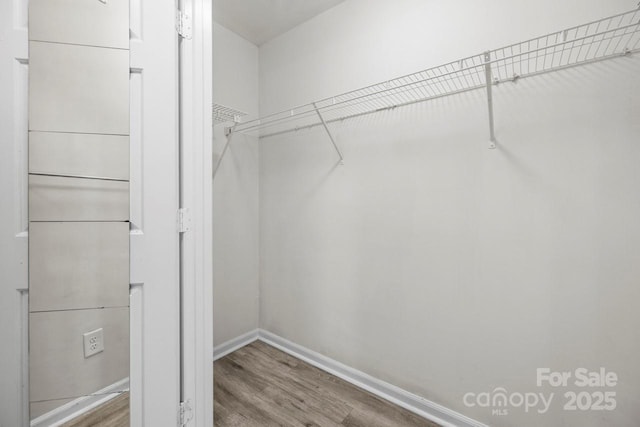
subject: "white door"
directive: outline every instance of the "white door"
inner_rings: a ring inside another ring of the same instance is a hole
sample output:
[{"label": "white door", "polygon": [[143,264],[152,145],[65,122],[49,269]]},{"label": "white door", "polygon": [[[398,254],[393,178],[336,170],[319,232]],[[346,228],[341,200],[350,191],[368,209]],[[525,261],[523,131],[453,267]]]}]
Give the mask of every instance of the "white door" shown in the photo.
[{"label": "white door", "polygon": [[0,337],[2,341],[0,348],[0,426],[14,426],[27,425],[28,392],[26,379],[27,359],[27,235],[28,229],[27,202],[27,115],[28,59],[27,2],[19,0],[4,1],[0,1]]},{"label": "white door", "polygon": [[[131,426],[172,426],[176,424],[180,392],[179,236],[176,227],[176,217],[178,206],[178,63],[174,0],[130,0],[131,64],[131,332]],[[27,0],[1,0],[0,5],[0,336],[0,426],[28,426],[27,353],[27,166],[27,83],[28,69]]]},{"label": "white door", "polygon": [[131,254],[131,426],[176,426],[180,394],[180,303],[179,280],[179,236],[176,225],[179,198],[178,143],[178,36],[175,30],[176,4],[174,0],[131,0],[130,26],[131,72],[130,90],[131,98]]}]

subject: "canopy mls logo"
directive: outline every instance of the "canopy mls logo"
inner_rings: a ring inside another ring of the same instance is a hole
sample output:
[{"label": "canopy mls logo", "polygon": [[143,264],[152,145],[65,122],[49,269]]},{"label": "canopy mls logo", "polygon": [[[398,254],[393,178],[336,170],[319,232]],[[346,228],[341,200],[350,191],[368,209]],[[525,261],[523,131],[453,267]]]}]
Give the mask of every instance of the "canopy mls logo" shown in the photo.
[{"label": "canopy mls logo", "polygon": [[[570,411],[613,411],[616,407],[616,392],[602,389],[616,387],[618,380],[617,373],[601,368],[596,371],[590,371],[585,368],[578,368],[573,371],[553,371],[548,368],[538,368],[536,374],[536,387],[566,388],[571,387],[580,389],[579,391],[569,390],[562,395],[564,399],[563,410]],[[469,392],[463,396],[463,403],[468,407],[477,407],[490,408],[492,415],[499,416],[509,415],[509,410],[516,408],[527,413],[534,411],[539,414],[547,413],[553,402],[556,393],[530,392],[518,392],[508,393],[504,387],[498,387],[490,391],[477,393]]]},{"label": "canopy mls logo", "polygon": [[522,393],[516,392],[509,394],[505,388],[499,387],[490,392],[485,392],[477,393],[469,392],[464,395],[463,400],[466,407],[478,407],[491,408],[492,414],[501,416],[508,415],[509,408],[524,408],[525,413],[534,410],[541,414],[546,413],[549,409],[554,397],[554,392],[547,395],[543,393],[530,392]]}]

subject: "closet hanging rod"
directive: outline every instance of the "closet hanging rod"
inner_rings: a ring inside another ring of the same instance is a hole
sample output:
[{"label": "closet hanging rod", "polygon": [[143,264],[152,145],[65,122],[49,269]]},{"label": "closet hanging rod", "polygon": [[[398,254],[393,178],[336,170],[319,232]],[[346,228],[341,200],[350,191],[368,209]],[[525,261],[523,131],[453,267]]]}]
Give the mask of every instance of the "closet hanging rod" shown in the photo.
[{"label": "closet hanging rod", "polygon": [[[606,21],[610,22],[616,18],[624,18],[626,15],[638,13],[638,8],[630,11],[621,13],[605,18],[565,29],[551,33],[546,36],[537,37],[527,40],[502,47],[495,51],[509,49],[536,41],[548,36],[556,34],[565,33],[595,24],[601,23]],[[247,124],[272,117],[280,114],[284,111],[294,111],[308,106],[311,104],[302,104],[289,109],[266,115],[257,119],[252,120],[244,124]],[[376,83],[353,91],[347,92],[344,95],[376,87],[382,83]],[[475,57],[480,55],[475,55],[459,60],[444,64],[444,66],[458,63]],[[337,96],[329,97],[314,102],[319,103],[326,102],[343,95],[339,95]],[[393,80],[408,78],[419,73],[411,73],[397,78]],[[622,28],[616,28],[612,29],[608,28],[604,31],[609,32],[621,29]],[[566,44],[578,40],[570,40],[560,44]],[[638,25],[632,23],[626,27],[632,27]],[[592,37],[593,35],[582,37],[584,38]],[[491,62],[497,62],[500,60],[495,60]],[[434,67],[430,69],[435,69],[440,67]],[[523,52],[522,54],[527,54],[527,52]],[[546,49],[544,48],[540,48],[539,50]]]},{"label": "closet hanging rod", "polygon": [[640,42],[640,8],[608,17],[489,51],[489,61],[485,60],[485,53],[472,56],[428,69],[317,101],[267,115],[238,125],[234,132],[263,131],[269,129],[269,133],[260,132],[262,138],[322,125],[316,112],[321,112],[326,124],[459,93],[486,87],[486,66],[490,65],[492,78],[491,85],[594,62],[638,52]]},{"label": "closet hanging rod", "polygon": [[[384,89],[373,93],[364,94],[353,98],[338,102],[333,102],[329,105],[324,107],[317,107],[329,111],[338,109],[347,104],[370,97],[374,95],[383,94],[405,88],[410,88],[419,84],[459,74],[465,77],[464,71],[479,70],[483,70],[487,63],[491,65],[504,62],[508,60],[531,55],[538,52],[553,49],[600,35],[621,30],[637,27],[639,23],[605,31],[599,34],[586,36],[569,41],[546,46],[515,54],[483,62],[479,64],[418,80],[407,83],[402,85]],[[282,117],[283,111],[253,120],[247,122],[237,130],[241,131],[249,131],[258,128],[264,128],[280,121],[314,115],[317,111],[314,109]],[[291,112],[304,109],[309,108],[314,104],[319,104],[340,97],[341,95],[335,97],[327,98],[310,104],[306,104],[290,109],[284,111]],[[463,63],[476,57],[470,57],[460,60],[422,71],[427,72],[444,67],[452,66],[459,63]],[[631,53],[635,50],[631,50],[594,59],[601,60],[607,59],[625,54]],[[534,73],[539,74],[542,72],[555,71],[560,69],[555,67],[553,69],[543,70],[525,75],[518,75],[517,78],[530,76]],[[587,62],[594,62],[594,60],[584,60],[577,63],[569,64],[570,66],[581,65]],[[559,51],[555,50],[553,54],[561,53],[562,54],[567,50],[571,51],[575,46]],[[394,80],[397,80],[414,76],[418,73],[414,73]],[[483,83],[467,89],[475,89],[485,86]],[[600,40],[600,44],[605,41],[614,39],[614,36]],[[266,119],[275,116],[281,116],[270,121],[264,121]],[[507,47],[488,52],[492,53],[512,47]],[[357,91],[365,90],[374,86],[370,86]],[[495,83],[502,82],[502,79],[494,82]],[[394,108],[400,105],[388,106]],[[539,59],[538,55],[533,59]],[[255,123],[259,121],[263,121],[262,123]],[[418,100],[414,102],[419,102],[423,100]],[[456,91],[448,94],[457,93]]]},{"label": "closet hanging rod", "polygon": [[[440,79],[473,70],[479,73],[484,70],[485,63],[481,62],[474,65],[462,68],[451,70],[444,73],[435,74],[436,70],[439,70],[444,67],[454,67],[459,63],[473,60],[483,55],[477,55],[452,62],[436,67],[428,69],[384,82],[369,86],[339,95],[299,106],[264,116],[260,118],[248,121],[244,123],[235,130],[240,131],[247,131],[265,127],[280,121],[315,115],[315,109],[312,104],[316,103],[321,111],[332,111],[341,108],[346,105],[348,106],[355,101],[364,100],[373,96],[380,95],[380,98],[384,98],[386,93],[405,88],[410,88],[418,84]],[[404,82],[400,85],[362,94],[359,93],[382,85],[387,86],[397,81],[413,77],[419,74],[432,72],[434,75],[408,82]],[[356,96],[340,101],[335,100],[352,94]],[[485,86],[482,82],[479,87]],[[296,109],[302,111],[295,113]],[[328,105],[322,106],[323,102]],[[274,119],[266,120],[274,117]]]}]

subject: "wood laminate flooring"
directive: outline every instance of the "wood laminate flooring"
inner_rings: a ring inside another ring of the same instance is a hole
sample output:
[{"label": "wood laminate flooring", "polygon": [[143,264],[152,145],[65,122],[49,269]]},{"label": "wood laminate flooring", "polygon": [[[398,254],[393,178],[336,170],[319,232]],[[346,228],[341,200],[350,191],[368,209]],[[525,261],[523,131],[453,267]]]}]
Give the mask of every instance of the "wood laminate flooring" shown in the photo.
[{"label": "wood laminate flooring", "polygon": [[129,427],[129,393],[125,392],[90,411],[62,425],[63,427]]},{"label": "wood laminate flooring", "polygon": [[214,362],[214,405],[214,423],[216,427],[252,427],[283,426],[310,427],[314,426],[331,427],[435,427],[439,426],[396,405],[392,404],[262,342],[256,341]]},{"label": "wood laminate flooring", "polygon": [[[214,362],[214,423],[216,427],[268,427],[272,426],[307,427],[438,427],[438,425],[422,418],[396,405],[392,404],[262,342],[256,341]],[[124,393],[101,406],[67,423],[62,427],[129,427],[129,393]]]}]

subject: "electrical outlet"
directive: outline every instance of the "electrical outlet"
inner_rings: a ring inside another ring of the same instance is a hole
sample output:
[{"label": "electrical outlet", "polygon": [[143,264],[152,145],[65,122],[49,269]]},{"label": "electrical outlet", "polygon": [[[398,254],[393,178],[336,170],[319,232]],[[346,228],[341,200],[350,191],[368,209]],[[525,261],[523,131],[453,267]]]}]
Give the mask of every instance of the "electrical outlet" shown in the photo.
[{"label": "electrical outlet", "polygon": [[83,334],[84,344],[84,357],[87,358],[103,351],[104,351],[103,329],[100,328],[93,331],[88,332]]}]

